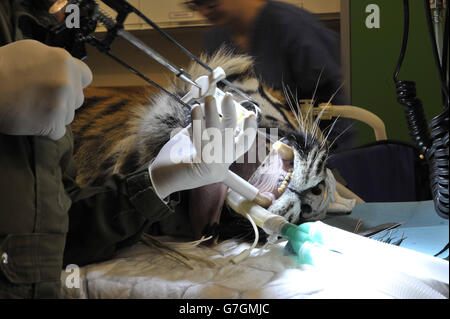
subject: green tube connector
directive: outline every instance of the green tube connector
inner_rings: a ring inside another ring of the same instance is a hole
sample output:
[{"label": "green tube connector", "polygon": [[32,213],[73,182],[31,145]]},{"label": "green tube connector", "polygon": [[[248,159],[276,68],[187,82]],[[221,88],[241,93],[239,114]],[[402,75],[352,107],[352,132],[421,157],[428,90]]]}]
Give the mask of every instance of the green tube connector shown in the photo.
[{"label": "green tube connector", "polygon": [[291,253],[293,258],[298,265],[309,265],[314,266],[318,263],[314,259],[313,254],[313,250],[314,250],[316,254],[321,251],[323,252],[324,247],[322,247],[319,245],[310,242],[306,242],[301,245],[299,249],[294,251],[293,242],[288,242],[288,243],[285,248],[287,251]]},{"label": "green tube connector", "polygon": [[304,243],[308,241],[312,243],[312,238],[306,233],[300,230],[297,225],[291,224],[292,223],[287,223],[282,229],[282,234],[281,234],[285,239],[289,240],[289,246],[286,247],[287,249],[292,251],[293,253],[298,255],[301,248]]},{"label": "green tube connector", "polygon": [[284,248],[289,252],[295,255],[295,259],[298,264],[305,264],[314,265],[312,254],[312,250],[316,250],[316,253],[323,250],[323,238],[317,224],[312,222],[310,223],[305,223],[298,226],[290,223],[288,223],[283,227],[281,236],[290,241]]},{"label": "green tube connector", "polygon": [[307,222],[297,226],[299,231],[306,233],[312,239],[309,241],[320,244],[324,244],[323,236],[321,231],[319,228],[319,223],[317,222]]},{"label": "green tube connector", "polygon": [[323,244],[323,237],[321,233],[317,228],[315,223],[311,222],[312,223],[304,223],[298,226],[290,223],[288,223],[282,228],[282,232],[281,236],[282,236],[290,241],[295,242],[303,243],[307,241],[314,243]]}]

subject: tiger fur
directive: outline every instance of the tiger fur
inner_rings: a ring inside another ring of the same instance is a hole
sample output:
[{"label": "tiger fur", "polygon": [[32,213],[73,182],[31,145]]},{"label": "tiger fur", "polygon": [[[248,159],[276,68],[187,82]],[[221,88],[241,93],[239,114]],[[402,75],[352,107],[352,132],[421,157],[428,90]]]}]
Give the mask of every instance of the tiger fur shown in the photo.
[{"label": "tiger fur", "polygon": [[[78,112],[72,126],[74,137],[74,158],[78,167],[77,182],[81,185],[94,185],[102,182],[105,177],[114,174],[127,174],[150,162],[158,153],[160,149],[168,140],[174,129],[189,125],[190,110],[186,109],[165,93],[148,88],[138,88],[88,88],[85,92],[85,104]],[[326,208],[319,211],[307,207],[307,192],[320,192],[325,188],[327,148],[314,124],[300,120],[299,114],[283,92],[278,92],[267,87],[254,76],[252,59],[244,55],[235,55],[221,50],[211,58],[201,57],[211,68],[222,67],[227,75],[227,79],[258,103],[262,112],[259,128],[278,128],[278,135],[295,150],[292,177],[288,189],[270,208],[272,212],[285,216],[288,220],[297,224],[305,220],[316,220],[325,217]],[[189,91],[189,85],[175,77],[166,89],[182,97]],[[194,79],[205,74],[204,70],[196,63],[185,69]],[[222,219],[239,226],[248,227],[247,221],[225,215]],[[248,179],[261,162],[249,172],[242,174],[244,178]],[[234,98],[239,102],[243,99],[234,93]],[[226,92],[231,90],[226,87],[219,87]],[[232,236],[236,233],[230,233],[224,237]]]}]

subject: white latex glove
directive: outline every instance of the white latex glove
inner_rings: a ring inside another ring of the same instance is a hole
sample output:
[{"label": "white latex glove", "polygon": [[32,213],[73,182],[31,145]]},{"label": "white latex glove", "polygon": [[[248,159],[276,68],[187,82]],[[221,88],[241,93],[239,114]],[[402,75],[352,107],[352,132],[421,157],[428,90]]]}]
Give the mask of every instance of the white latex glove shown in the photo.
[{"label": "white latex glove", "polygon": [[80,60],[73,58],[65,49],[50,47],[33,40],[22,40],[0,47],[0,133],[11,135],[36,135],[47,136],[52,139],[56,140],[64,136],[67,125],[73,121],[75,110],[83,104],[84,98],[83,89],[92,82],[92,74],[88,66]]},{"label": "white latex glove", "polygon": [[[249,150],[256,137],[257,124],[255,115],[250,115],[238,122],[236,118],[236,110],[231,94],[227,94],[222,101],[222,121],[219,121],[219,116],[214,98],[208,96],[205,100],[205,118],[200,105],[191,110],[191,124],[182,130],[167,142],[163,147],[149,167],[149,171],[153,186],[158,196],[162,199],[177,191],[196,188],[206,185],[224,181],[228,175],[228,169],[233,162]],[[222,155],[214,159],[207,156],[214,153],[210,149],[212,145],[219,146]],[[195,132],[198,127],[202,134],[206,131],[201,142],[196,137],[198,132]],[[213,136],[217,136],[212,131],[221,133],[222,140],[215,140]],[[239,122],[243,121],[243,131],[237,128]],[[226,138],[226,135],[230,136],[230,132],[235,133],[233,138]]]}]

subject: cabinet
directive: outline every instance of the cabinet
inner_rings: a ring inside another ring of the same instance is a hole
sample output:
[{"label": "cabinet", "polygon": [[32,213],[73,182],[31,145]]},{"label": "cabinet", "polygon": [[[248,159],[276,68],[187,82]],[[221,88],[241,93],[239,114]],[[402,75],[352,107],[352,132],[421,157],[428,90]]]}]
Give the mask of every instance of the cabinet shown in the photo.
[{"label": "cabinet", "polygon": [[340,12],[340,0],[282,0],[280,1],[290,3],[303,8],[314,13],[319,14],[332,13],[336,13]]},{"label": "cabinet", "polygon": [[[208,25],[207,20],[199,14],[190,10],[182,3],[186,0],[126,0],[159,26],[163,28],[197,26],[201,26]],[[125,21],[125,29],[130,30],[139,30],[152,29],[147,24],[134,14],[130,14]],[[115,17],[115,12],[102,2],[98,1],[100,8],[111,16]],[[99,26],[97,31],[105,31],[105,27]]]},{"label": "cabinet", "polygon": [[[128,0],[129,3],[134,6],[162,28],[198,26],[204,26],[209,25],[208,21],[201,15],[188,9],[183,3],[186,0]],[[317,14],[339,13],[340,9],[340,0],[279,0],[296,5]],[[130,30],[137,30],[150,29],[150,27],[134,14],[130,14],[125,23],[125,29]],[[98,1],[102,9],[111,16],[115,16],[115,12],[101,1]],[[105,31],[105,28],[100,26],[96,31]]]}]

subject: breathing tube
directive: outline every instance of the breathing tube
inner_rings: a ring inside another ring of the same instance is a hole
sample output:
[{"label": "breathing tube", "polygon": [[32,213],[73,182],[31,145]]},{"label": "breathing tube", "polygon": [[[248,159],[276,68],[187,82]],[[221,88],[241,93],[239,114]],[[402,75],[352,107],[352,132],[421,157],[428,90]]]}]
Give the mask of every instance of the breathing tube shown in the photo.
[{"label": "breathing tube", "polygon": [[441,63],[432,24],[430,4],[429,0],[424,0],[427,25],[430,36],[433,54],[438,73],[441,86],[443,105],[444,111],[432,119],[428,125],[421,100],[416,97],[416,91],[415,82],[410,81],[398,80],[398,76],[404,57],[408,40],[409,24],[409,0],[404,0],[404,25],[402,45],[399,59],[394,74],[394,80],[396,87],[397,101],[401,104],[405,106],[405,116],[411,137],[420,153],[426,160],[428,164],[430,172],[430,183],[435,209],[439,216],[448,220],[449,214],[449,167],[449,113],[449,98],[447,72],[447,66],[449,38],[449,7],[447,2],[445,14],[445,25],[442,51],[441,55],[442,63]]}]

